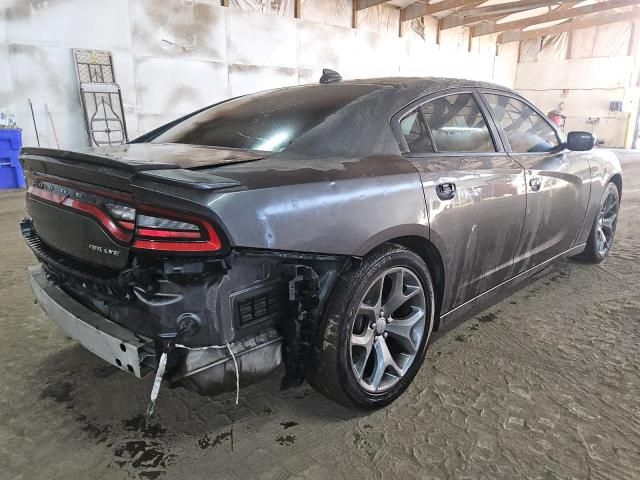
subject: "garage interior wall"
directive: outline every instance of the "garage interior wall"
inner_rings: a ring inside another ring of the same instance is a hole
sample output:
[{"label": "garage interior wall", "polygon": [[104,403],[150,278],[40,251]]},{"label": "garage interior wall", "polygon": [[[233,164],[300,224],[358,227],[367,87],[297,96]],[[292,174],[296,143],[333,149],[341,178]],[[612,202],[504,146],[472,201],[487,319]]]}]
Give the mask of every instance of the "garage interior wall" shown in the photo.
[{"label": "garage interior wall", "polygon": [[0,109],[11,109],[23,131],[24,145],[36,145],[28,100],[32,100],[42,146],[56,146],[45,105],[49,106],[62,149],[87,146],[72,56],[74,48],[112,51],[117,83],[121,86],[130,139],[193,110],[229,97],[276,87],[318,82],[322,68],[334,68],[346,79],[390,75],[436,75],[488,80],[512,87],[515,81],[518,45],[501,46],[497,57],[495,42],[476,39],[469,44],[467,29],[450,29],[436,42],[434,19],[425,18],[422,22],[406,22],[400,38],[398,9],[382,5],[356,13],[356,28],[351,28],[353,6],[351,0],[301,0],[299,18],[295,18],[291,1],[265,2],[245,0],[229,0],[229,7],[222,7],[217,0],[112,0],[108,2],[83,0],[4,0],[0,9],[0,97]]},{"label": "garage interior wall", "polygon": [[[516,90],[531,100],[545,112],[555,109],[561,109],[567,117],[565,131],[579,130],[592,132],[607,147],[628,147],[632,145],[638,110],[640,95],[638,76],[640,69],[640,23],[622,22],[577,30],[520,42],[520,52],[515,85]],[[622,102],[622,112],[611,111],[610,102]]]}]

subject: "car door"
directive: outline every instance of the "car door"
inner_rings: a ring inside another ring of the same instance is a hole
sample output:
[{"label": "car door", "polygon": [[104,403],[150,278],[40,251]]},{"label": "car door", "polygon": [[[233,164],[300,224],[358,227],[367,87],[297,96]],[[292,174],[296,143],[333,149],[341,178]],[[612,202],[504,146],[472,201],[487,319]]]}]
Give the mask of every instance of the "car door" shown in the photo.
[{"label": "car door", "polygon": [[525,182],[523,168],[505,152],[492,120],[473,89],[456,89],[442,92],[417,100],[400,111],[392,119],[392,124],[404,156],[416,166],[421,177],[429,218],[431,240],[439,250],[444,264],[445,288],[442,307],[443,313],[456,307],[504,281],[508,278],[525,217]]},{"label": "car door", "polygon": [[590,192],[590,169],[587,157],[579,152],[571,152],[562,147],[564,140],[544,115],[523,98],[503,91],[482,90],[481,95],[492,113],[505,147],[511,157],[524,167],[527,187],[527,209],[524,227],[514,261],[514,274],[520,273],[564,253],[574,246],[584,220]]}]

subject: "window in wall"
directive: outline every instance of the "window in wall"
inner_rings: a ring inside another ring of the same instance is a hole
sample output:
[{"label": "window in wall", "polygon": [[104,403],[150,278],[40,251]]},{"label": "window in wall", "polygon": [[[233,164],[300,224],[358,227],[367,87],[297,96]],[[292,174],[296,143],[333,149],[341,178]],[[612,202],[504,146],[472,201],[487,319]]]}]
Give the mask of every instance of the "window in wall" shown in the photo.
[{"label": "window in wall", "polygon": [[493,94],[483,94],[494,113],[495,119],[505,131],[512,150],[516,153],[535,152],[549,152],[558,146],[560,142],[556,133],[547,120],[523,102],[511,97]]},{"label": "window in wall", "polygon": [[473,96],[468,93],[461,93],[438,98],[428,102],[420,107],[426,123],[429,127],[436,151],[441,152],[495,152],[495,147],[483,116]]}]

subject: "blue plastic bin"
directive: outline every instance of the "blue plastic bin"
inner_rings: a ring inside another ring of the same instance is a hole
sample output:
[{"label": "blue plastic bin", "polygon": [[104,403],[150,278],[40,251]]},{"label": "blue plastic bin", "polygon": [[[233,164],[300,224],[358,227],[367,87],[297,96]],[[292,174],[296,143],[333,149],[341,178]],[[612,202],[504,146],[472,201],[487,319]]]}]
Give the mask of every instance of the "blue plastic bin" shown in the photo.
[{"label": "blue plastic bin", "polygon": [[21,130],[15,129],[0,129],[0,189],[5,189],[24,188],[25,184],[23,171],[19,159],[20,152],[22,145]]}]

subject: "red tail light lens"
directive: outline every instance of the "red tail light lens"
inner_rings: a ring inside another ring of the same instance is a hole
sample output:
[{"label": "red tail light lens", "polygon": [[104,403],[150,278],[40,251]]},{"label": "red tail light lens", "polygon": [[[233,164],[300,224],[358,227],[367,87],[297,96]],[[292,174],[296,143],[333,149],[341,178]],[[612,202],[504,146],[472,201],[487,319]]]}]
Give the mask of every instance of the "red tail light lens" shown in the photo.
[{"label": "red tail light lens", "polygon": [[135,208],[127,205],[111,202],[103,203],[104,208],[112,219],[116,220],[117,225],[129,233],[133,232],[134,228],[135,228],[136,212]]},{"label": "red tail light lens", "polygon": [[[79,212],[94,219],[108,232],[116,239],[122,242],[127,243],[131,241],[133,228],[125,229],[121,228],[121,222],[114,221],[113,216],[106,214],[104,210],[94,203],[79,200],[66,194],[55,193],[56,185],[48,184],[49,189],[45,191],[45,185],[41,183],[36,186],[30,186],[27,191],[27,195],[57,206],[62,207]],[[58,190],[63,190],[58,186]]]},{"label": "red tail light lens", "polygon": [[49,182],[42,182],[38,179],[30,179],[31,185],[28,190],[28,195],[42,201],[89,216],[99,223],[113,238],[136,249],[163,252],[206,253],[221,250],[222,243],[214,227],[207,220],[186,214],[144,205],[135,205],[132,197],[121,199],[112,193],[100,191],[76,190],[75,188]]},{"label": "red tail light lens", "polygon": [[153,208],[151,211],[144,210],[137,215],[136,226],[133,245],[135,249],[172,252],[208,252],[220,250],[222,246],[219,238],[212,225],[203,220],[170,212],[162,212]]}]

